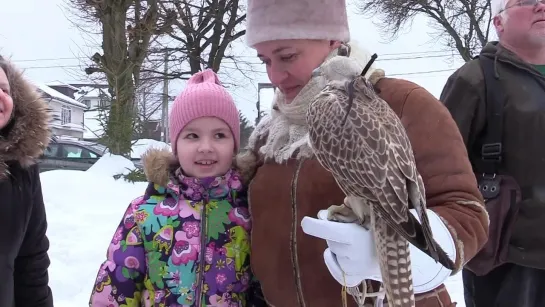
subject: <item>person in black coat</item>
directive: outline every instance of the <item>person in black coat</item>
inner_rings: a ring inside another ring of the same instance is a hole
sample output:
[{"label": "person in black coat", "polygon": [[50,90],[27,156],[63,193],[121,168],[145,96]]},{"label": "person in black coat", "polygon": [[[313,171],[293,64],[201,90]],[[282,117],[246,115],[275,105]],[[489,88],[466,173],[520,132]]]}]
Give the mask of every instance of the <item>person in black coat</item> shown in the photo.
[{"label": "person in black coat", "polygon": [[52,292],[49,286],[48,268],[51,263],[48,256],[49,242],[46,234],[47,224],[38,166],[35,159],[40,156],[50,140],[50,134],[48,126],[49,118],[47,105],[35,87],[25,80],[20,72],[8,61],[0,56],[0,307],[48,307],[53,306]]}]

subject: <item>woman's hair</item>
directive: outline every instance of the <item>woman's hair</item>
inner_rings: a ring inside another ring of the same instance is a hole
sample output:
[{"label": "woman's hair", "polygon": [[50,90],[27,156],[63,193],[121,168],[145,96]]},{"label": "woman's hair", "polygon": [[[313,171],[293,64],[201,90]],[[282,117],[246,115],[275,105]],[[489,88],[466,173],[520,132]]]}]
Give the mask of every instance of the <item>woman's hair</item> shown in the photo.
[{"label": "woman's hair", "polygon": [[[17,95],[16,91],[13,89],[14,83],[14,77],[17,72],[14,67],[12,63],[0,55],[0,69],[2,69],[6,75],[8,83],[12,88],[10,96],[13,98]],[[11,130],[13,126],[14,122],[15,112],[16,112],[15,107],[16,109],[15,99],[13,99],[13,108],[10,119],[6,125],[0,131],[0,136],[5,137]]]},{"label": "woman's hair", "polygon": [[14,69],[11,63],[2,56],[0,54],[0,69],[2,69],[6,75],[9,83],[11,84],[12,83],[11,81]]}]

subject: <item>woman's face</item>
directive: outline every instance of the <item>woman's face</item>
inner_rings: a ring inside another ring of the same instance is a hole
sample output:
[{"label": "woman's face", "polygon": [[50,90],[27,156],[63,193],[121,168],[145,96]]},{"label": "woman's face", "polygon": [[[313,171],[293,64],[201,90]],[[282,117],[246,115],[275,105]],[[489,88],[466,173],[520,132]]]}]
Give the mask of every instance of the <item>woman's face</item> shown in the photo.
[{"label": "woman's face", "polygon": [[7,76],[4,70],[0,68],[0,129],[4,128],[8,124],[12,114],[13,110],[13,101],[11,95],[11,91]]},{"label": "woman's face", "polygon": [[340,42],[324,40],[315,40],[296,39],[292,40],[278,40],[259,43],[254,46],[260,58],[266,66],[269,79],[273,85],[277,86],[284,95],[288,103],[292,101],[303,87],[308,83],[312,75],[312,71],[322,64],[329,53],[340,46]]}]

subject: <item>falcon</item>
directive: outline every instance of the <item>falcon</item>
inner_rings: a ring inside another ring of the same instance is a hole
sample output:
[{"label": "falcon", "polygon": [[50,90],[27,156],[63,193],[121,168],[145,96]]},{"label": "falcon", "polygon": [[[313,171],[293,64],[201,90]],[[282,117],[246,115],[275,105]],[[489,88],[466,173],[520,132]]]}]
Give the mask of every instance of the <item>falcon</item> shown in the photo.
[{"label": "falcon", "polygon": [[[384,287],[388,300],[388,305],[398,307],[415,306],[410,257],[409,242],[452,271],[455,264],[434,239],[426,212],[425,187],[417,168],[412,148],[404,127],[396,113],[391,109],[387,102],[380,98],[365,75],[375,58],[375,54],[362,72],[355,69],[355,60],[345,56],[338,56],[331,58],[313,72],[312,78],[318,78],[324,84],[324,88],[313,100],[309,106],[306,119],[309,127],[309,142],[318,162],[331,173],[346,196],[344,204],[328,207],[328,220],[340,222],[355,222],[373,232]],[[421,223],[409,212],[410,206],[414,208]]]}]

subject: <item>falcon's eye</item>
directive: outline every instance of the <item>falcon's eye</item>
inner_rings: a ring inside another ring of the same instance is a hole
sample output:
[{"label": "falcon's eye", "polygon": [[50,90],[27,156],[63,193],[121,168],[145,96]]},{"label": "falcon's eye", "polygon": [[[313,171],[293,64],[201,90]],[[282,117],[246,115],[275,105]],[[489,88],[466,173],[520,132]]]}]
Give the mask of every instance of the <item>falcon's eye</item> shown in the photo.
[{"label": "falcon's eye", "polygon": [[312,75],[310,76],[315,77],[322,75],[321,74],[321,72],[319,68],[317,68],[312,71]]}]

